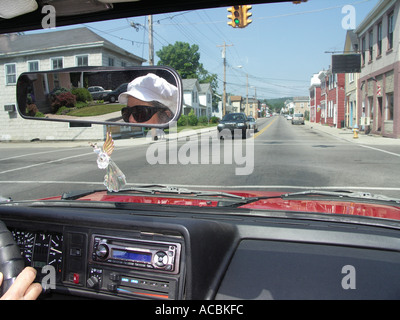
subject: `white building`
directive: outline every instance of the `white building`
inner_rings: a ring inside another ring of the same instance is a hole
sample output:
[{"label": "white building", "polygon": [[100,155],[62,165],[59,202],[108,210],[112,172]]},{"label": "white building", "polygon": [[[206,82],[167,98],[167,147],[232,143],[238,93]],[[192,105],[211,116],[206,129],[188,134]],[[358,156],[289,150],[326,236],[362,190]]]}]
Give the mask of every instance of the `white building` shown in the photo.
[{"label": "white building", "polygon": [[210,83],[202,84],[199,83],[198,79],[182,79],[183,93],[183,110],[182,114],[188,115],[192,109],[197,117],[204,116],[211,117],[212,113],[212,91]]}]

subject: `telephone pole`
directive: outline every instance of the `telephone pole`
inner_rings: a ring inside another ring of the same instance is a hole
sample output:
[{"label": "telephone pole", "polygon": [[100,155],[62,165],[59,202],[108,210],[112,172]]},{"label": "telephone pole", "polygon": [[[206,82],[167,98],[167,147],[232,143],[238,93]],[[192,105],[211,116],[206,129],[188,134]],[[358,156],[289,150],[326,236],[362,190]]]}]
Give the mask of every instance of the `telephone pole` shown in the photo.
[{"label": "telephone pole", "polygon": [[154,53],[153,34],[153,20],[152,15],[150,15],[148,16],[149,32],[149,65],[152,66],[154,65]]},{"label": "telephone pole", "polygon": [[224,67],[224,72],[223,89],[223,117],[226,113],[226,47],[229,46],[234,46],[231,44],[232,45],[227,45],[224,40],[224,44],[223,45],[219,45],[216,47],[223,47],[222,56]]}]

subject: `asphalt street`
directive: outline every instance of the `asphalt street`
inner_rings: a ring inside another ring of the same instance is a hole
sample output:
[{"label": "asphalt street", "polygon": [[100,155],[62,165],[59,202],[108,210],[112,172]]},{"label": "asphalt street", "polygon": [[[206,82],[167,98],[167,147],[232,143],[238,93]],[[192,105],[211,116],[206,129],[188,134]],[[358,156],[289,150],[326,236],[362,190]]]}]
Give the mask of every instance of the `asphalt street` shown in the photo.
[{"label": "asphalt street", "polygon": [[[275,116],[270,118],[258,120],[259,132],[255,133],[243,140],[239,138],[219,140],[215,129],[204,131],[199,135],[193,132],[179,133],[177,139],[172,135],[166,135],[165,139],[153,142],[146,138],[139,138],[115,141],[116,147],[111,157],[126,176],[127,187],[140,185],[157,184],[197,188],[236,190],[244,189],[251,190],[261,189],[293,192],[310,189],[339,190],[354,190],[386,195],[399,198],[400,190],[400,144],[398,140],[363,136],[355,140],[350,130],[340,130],[311,124],[301,125],[293,125],[282,116]],[[30,143],[0,143],[0,195],[15,200],[37,199],[56,195],[73,190],[105,189],[102,183],[105,172],[97,167],[96,155],[87,142],[34,142]]]}]

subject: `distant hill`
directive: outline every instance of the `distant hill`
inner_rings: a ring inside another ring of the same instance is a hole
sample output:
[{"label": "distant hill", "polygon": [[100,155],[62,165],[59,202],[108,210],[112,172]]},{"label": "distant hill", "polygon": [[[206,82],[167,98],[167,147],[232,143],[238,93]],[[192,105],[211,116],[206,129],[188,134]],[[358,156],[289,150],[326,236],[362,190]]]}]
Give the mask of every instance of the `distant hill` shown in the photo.
[{"label": "distant hill", "polygon": [[291,100],[294,98],[292,97],[281,97],[283,98],[265,99],[264,98],[264,102],[274,110],[274,111],[279,113],[282,107],[284,107],[284,102],[287,100]]}]

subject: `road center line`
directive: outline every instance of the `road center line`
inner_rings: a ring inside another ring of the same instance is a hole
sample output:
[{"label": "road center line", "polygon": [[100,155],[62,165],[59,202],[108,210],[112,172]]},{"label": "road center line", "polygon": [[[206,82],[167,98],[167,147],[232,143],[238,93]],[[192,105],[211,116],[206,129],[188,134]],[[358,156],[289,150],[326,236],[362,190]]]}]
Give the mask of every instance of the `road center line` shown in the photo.
[{"label": "road center line", "polygon": [[272,122],[271,122],[265,127],[260,131],[254,134],[253,137],[254,139],[258,137],[261,134],[267,130],[277,119],[276,117]]}]

